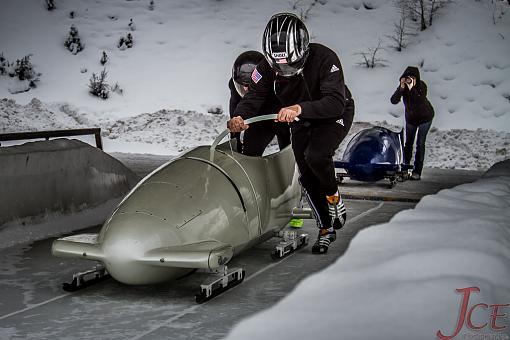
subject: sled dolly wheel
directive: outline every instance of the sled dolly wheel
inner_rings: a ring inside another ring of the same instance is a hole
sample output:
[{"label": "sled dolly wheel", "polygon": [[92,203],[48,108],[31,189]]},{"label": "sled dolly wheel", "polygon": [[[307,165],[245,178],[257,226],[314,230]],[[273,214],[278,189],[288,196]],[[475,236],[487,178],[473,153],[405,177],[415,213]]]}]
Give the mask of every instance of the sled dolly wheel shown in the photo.
[{"label": "sled dolly wheel", "polygon": [[282,258],[281,255],[280,257],[277,250],[274,250],[270,255],[272,260],[277,260]]},{"label": "sled dolly wheel", "polygon": [[201,304],[207,301],[207,295],[205,290],[203,288],[200,293],[195,295],[195,299],[196,303]]},{"label": "sled dolly wheel", "polygon": [[390,189],[394,188],[396,186],[397,180],[395,177],[391,177],[390,179],[389,188]]},{"label": "sled dolly wheel", "polygon": [[62,289],[65,291],[69,292],[73,292],[77,290],[78,288],[78,282],[77,278],[73,278],[72,282],[70,283],[65,282],[65,283],[62,284]]}]

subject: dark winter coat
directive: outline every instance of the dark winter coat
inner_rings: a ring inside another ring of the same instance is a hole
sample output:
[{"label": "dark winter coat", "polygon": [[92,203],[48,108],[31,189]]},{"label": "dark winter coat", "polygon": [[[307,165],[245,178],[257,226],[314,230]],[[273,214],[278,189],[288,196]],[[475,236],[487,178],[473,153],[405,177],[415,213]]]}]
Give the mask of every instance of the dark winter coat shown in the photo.
[{"label": "dark winter coat", "polygon": [[352,101],[351,94],[344,82],[343,71],[338,57],[331,49],[319,44],[311,43],[303,72],[299,75],[287,78],[276,75],[266,60],[258,64],[252,76],[252,80],[249,91],[240,102],[235,111],[235,116],[240,116],[245,119],[253,116],[257,112],[268,96],[275,94],[283,107],[299,104],[302,109],[299,119],[304,121],[329,123],[342,119],[352,122],[354,110],[344,110],[347,101]]},{"label": "dark winter coat", "polygon": [[427,98],[427,86],[425,82],[420,79],[420,74],[418,68],[409,66],[405,70],[400,79],[410,76],[414,76],[416,79],[416,84],[410,91],[406,85],[403,89],[399,86],[390,99],[392,104],[398,104],[402,97],[405,109],[405,118],[407,123],[416,126],[432,121],[434,114],[434,110],[431,104]]},{"label": "dark winter coat", "polygon": [[[281,108],[281,104],[274,94],[269,96],[264,102],[257,113],[251,116],[256,116],[270,114],[274,114],[278,113]],[[232,78],[229,81],[228,86],[231,92],[229,104],[229,109],[230,117],[233,118],[236,109],[239,103],[243,97],[241,97],[235,88]],[[248,118],[247,116],[243,118]]]}]

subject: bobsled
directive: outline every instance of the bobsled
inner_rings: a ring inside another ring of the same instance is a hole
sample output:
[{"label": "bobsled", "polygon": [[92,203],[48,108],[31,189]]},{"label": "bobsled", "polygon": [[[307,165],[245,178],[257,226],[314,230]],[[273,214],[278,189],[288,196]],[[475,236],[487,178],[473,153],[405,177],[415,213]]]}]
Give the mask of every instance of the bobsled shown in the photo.
[{"label": "bobsled", "polygon": [[[280,233],[294,216],[311,218],[309,211],[296,208],[301,199],[301,190],[298,180],[298,173],[291,146],[265,157],[251,157],[234,152],[230,141],[218,144],[229,133],[226,129],[210,146],[200,146],[182,154],[158,168],[138,183],[119,204],[97,234],[81,234],[58,239],[53,242],[52,251],[54,256],[79,258],[98,262],[98,267],[89,271],[76,274],[71,283],[64,284],[65,290],[75,290],[102,279],[107,273],[116,280],[129,285],[142,285],[160,283],[181,277],[198,269],[219,273],[219,278],[202,286],[197,301],[210,298],[213,294],[241,281],[245,274],[243,269],[228,271],[226,264],[237,254]],[[290,240],[285,251],[306,244],[309,239],[304,234]],[[246,123],[275,118],[276,114],[247,119]]]},{"label": "bobsled", "polygon": [[338,182],[342,182],[343,178],[347,177],[354,180],[366,182],[375,182],[384,179],[389,179],[390,183],[390,188],[394,186],[398,180],[402,181],[406,179],[409,171],[413,166],[404,164],[403,157],[403,130],[399,133],[394,132],[386,128],[377,126],[358,132],[349,142],[345,150],[341,161],[335,161]]}]

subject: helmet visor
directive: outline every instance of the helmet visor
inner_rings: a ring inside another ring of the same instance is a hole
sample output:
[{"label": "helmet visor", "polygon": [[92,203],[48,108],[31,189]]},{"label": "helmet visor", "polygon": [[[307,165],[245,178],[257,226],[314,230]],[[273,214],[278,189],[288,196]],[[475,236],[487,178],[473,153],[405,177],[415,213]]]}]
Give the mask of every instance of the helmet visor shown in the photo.
[{"label": "helmet visor", "polygon": [[234,72],[234,80],[238,83],[247,86],[250,84],[251,80],[251,75],[256,66],[255,64],[244,64],[237,68]]},{"label": "helmet visor", "polygon": [[280,60],[273,61],[272,66],[274,70],[279,75],[285,77],[291,77],[293,76],[301,73],[304,67],[305,62],[306,60],[306,56],[295,62],[291,63],[279,62]]},{"label": "helmet visor", "polygon": [[247,85],[239,84],[237,81],[233,80],[234,86],[236,90],[241,97],[244,97],[245,95],[248,91],[248,87]]}]

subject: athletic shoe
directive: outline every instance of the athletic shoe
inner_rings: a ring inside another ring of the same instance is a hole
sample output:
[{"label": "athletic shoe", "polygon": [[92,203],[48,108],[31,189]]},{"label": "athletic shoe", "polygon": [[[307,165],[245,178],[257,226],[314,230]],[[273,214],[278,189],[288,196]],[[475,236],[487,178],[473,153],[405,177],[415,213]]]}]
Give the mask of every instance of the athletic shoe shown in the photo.
[{"label": "athletic shoe", "polygon": [[345,225],[346,219],[346,209],[342,199],[340,195],[337,191],[334,195],[326,196],[328,204],[329,215],[332,220],[332,225],[335,230],[341,229]]},{"label": "athletic shoe", "polygon": [[327,229],[321,229],[320,228],[319,233],[317,240],[313,246],[312,247],[312,253],[317,254],[323,254],[327,253],[330,244],[336,240],[336,233],[334,230],[330,231]]}]

